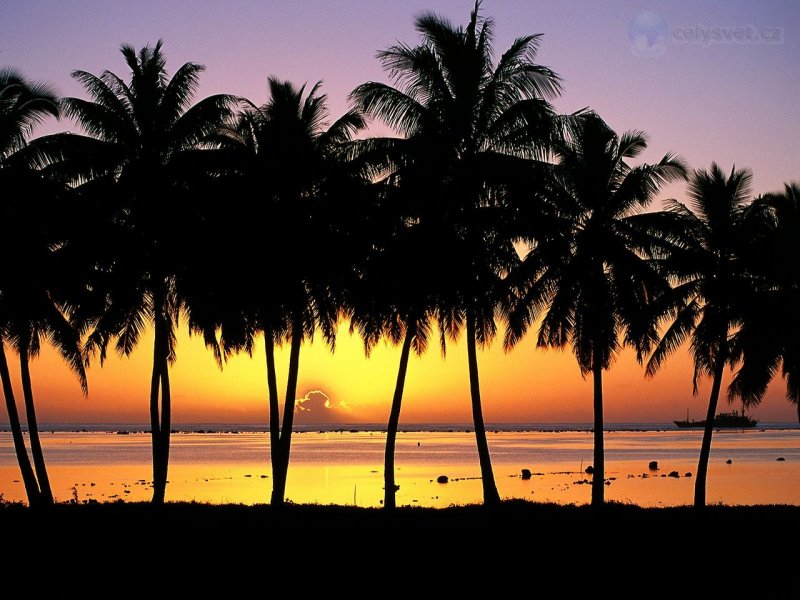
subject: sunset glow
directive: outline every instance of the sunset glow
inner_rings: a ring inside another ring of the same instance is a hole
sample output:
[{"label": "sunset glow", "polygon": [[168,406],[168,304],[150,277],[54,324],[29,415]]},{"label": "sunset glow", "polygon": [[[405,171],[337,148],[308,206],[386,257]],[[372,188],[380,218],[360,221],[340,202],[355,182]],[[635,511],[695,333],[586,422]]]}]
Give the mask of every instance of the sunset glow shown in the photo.
[{"label": "sunset glow", "polygon": [[[556,2],[509,3],[485,1],[484,7],[496,22],[497,48],[505,48],[516,35],[544,32],[538,60],[563,76],[565,92],[554,104],[562,113],[588,106],[598,111],[616,130],[644,129],[652,142],[642,160],[652,160],[669,150],[682,154],[693,168],[706,167],[712,162],[753,168],[756,194],[776,190],[785,182],[797,179],[796,141],[800,135],[794,76],[797,72],[800,15],[792,2],[650,2],[646,10],[669,26],[664,49],[641,48],[636,28],[646,26],[641,3]],[[91,5],[79,1],[4,2],[0,10],[0,63],[17,67],[32,78],[52,82],[61,94],[82,96],[82,90],[68,75],[74,69],[122,71],[117,47],[124,41],[138,47],[162,38],[172,67],[189,60],[206,64],[198,97],[226,91],[262,101],[267,73],[299,82],[324,80],[333,117],[347,109],[347,93],[365,80],[386,81],[374,53],[398,40],[413,41],[412,17],[430,7],[460,23],[468,7],[464,1],[379,3],[351,0],[345,3],[305,2],[300,5],[282,2],[149,2]],[[591,420],[591,380],[582,378],[570,352],[536,350],[531,335],[511,353],[504,353],[500,339],[478,356],[487,422],[587,422]],[[330,399],[329,406],[313,401],[298,422],[385,422],[396,375],[400,349],[382,343],[366,360],[361,341],[347,332],[349,323],[342,322],[333,355],[319,340],[302,350],[298,398],[318,389]],[[96,422],[146,423],[152,337],[149,332],[129,359],[111,355],[102,369],[96,360],[89,371],[89,396],[83,398],[74,377],[49,347],[31,364],[41,423]],[[267,418],[263,342],[252,356],[233,356],[220,371],[199,337],[190,338],[184,325],[178,333],[178,359],[172,370],[174,423],[265,423]],[[700,418],[705,408],[707,385],[692,397],[690,361],[684,350],[677,353],[654,379],[647,381],[631,352],[624,351],[606,377],[606,421],[611,422],[667,422],[684,416],[687,408]],[[466,349],[462,341],[450,343],[443,358],[434,338],[425,356],[410,360],[402,418],[403,422],[465,422],[470,420]],[[784,398],[783,382],[776,381],[755,414],[762,421],[793,421],[797,411]],[[726,40],[712,31],[751,26],[761,37]],[[71,122],[46,122],[36,132],[41,134],[75,128]],[[278,351],[279,385],[282,390],[288,363],[288,349]],[[662,196],[684,197],[684,184],[672,184]]]}]

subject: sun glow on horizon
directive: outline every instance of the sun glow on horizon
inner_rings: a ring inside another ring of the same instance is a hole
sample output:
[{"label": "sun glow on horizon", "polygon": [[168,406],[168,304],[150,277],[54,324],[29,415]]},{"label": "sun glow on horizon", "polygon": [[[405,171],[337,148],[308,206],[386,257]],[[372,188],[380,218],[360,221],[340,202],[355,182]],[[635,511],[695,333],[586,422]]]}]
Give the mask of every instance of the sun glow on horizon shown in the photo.
[{"label": "sun glow on horizon", "polygon": [[[496,339],[489,348],[479,351],[480,380],[486,423],[590,422],[592,418],[591,379],[582,378],[571,351],[536,349],[534,337],[529,335],[510,353],[503,352],[502,340]],[[361,339],[349,333],[349,323],[343,321],[339,327],[333,354],[319,338],[301,348],[297,397],[301,402],[318,392],[324,395],[328,404],[311,402],[312,411],[295,418],[295,423],[384,423],[387,419],[397,374],[400,349],[387,342],[379,343],[366,359]],[[103,368],[95,359],[88,371],[89,396],[82,396],[76,379],[52,348],[44,346],[40,357],[30,363],[39,423],[147,423],[153,336],[148,328],[129,359],[110,353]],[[264,342],[257,343],[252,357],[242,354],[229,357],[221,370],[199,336],[190,336],[184,323],[178,329],[177,359],[170,371],[174,423],[268,423]],[[708,383],[704,381],[696,398],[691,395],[691,362],[686,351],[678,350],[656,377],[647,380],[632,351],[624,350],[604,376],[605,422],[665,422],[684,417],[687,408],[698,418],[706,412]],[[438,347],[438,332],[433,333],[428,350],[423,356],[410,355],[400,423],[470,423],[471,416],[466,349],[461,339],[448,343],[445,357]],[[783,380],[777,377],[762,405],[748,411],[762,421],[795,421],[795,408],[783,398]],[[288,364],[288,347],[276,350],[280,404],[282,408]],[[14,352],[5,348],[15,384],[18,379]],[[16,399],[21,402],[21,389],[15,388]],[[0,415],[6,419],[4,406]]]}]

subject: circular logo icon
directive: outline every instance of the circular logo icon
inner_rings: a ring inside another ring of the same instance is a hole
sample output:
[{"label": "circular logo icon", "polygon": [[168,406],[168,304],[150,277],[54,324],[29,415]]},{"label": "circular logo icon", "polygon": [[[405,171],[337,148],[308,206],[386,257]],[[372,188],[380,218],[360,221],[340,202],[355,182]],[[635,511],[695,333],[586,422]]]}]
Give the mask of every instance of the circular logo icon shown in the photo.
[{"label": "circular logo icon", "polygon": [[660,56],[665,53],[668,34],[668,27],[666,22],[660,15],[650,12],[641,12],[630,21],[628,33],[632,51],[635,55],[649,57]]}]

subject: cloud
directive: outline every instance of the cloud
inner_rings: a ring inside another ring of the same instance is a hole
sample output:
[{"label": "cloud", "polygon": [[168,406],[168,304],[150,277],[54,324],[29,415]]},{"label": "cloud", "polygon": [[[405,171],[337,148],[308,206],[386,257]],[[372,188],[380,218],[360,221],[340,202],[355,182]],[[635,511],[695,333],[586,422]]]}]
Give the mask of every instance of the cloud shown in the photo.
[{"label": "cloud", "polygon": [[315,424],[340,423],[351,420],[351,410],[344,401],[339,401],[331,399],[327,394],[320,390],[312,390],[307,392],[304,396],[296,400],[295,413],[295,419],[298,423]]}]

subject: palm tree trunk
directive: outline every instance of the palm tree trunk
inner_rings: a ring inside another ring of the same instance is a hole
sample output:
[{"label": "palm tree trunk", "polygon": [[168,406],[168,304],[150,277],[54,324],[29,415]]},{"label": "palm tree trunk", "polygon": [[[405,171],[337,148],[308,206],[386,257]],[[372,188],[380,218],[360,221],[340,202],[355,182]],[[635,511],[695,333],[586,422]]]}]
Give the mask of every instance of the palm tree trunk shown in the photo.
[{"label": "palm tree trunk", "polygon": [[280,442],[280,421],[276,369],[274,353],[274,342],[269,331],[265,327],[264,331],[267,372],[268,395],[269,417],[269,427],[271,456],[274,457]]},{"label": "palm tree trunk", "polygon": [[591,505],[595,507],[603,506],[604,502],[605,481],[604,460],[604,420],[603,413],[602,364],[596,360],[593,369],[593,379],[594,395],[593,399],[594,415],[594,456]]},{"label": "palm tree trunk", "polygon": [[476,330],[473,312],[467,311],[467,339],[468,361],[472,409],[473,419],[483,487],[484,505],[489,506],[496,506],[500,504],[500,497],[495,483],[482,411],[476,345]]},{"label": "palm tree trunk", "polygon": [[[155,301],[155,326],[153,360],[150,395],[151,439],[153,459],[153,491],[152,504],[163,504],[165,499],[166,481],[165,460],[164,437],[164,429],[161,419],[161,412],[159,404],[159,396],[164,379],[163,374],[166,362],[166,355],[165,350],[168,346],[166,327],[163,316],[159,312],[160,306]],[[165,434],[169,435],[168,428]]]},{"label": "palm tree trunk", "polygon": [[48,476],[39,434],[29,368],[28,352],[27,347],[20,350],[20,375],[22,384],[31,449],[31,453],[40,491],[40,499],[44,505],[53,505],[53,497]]},{"label": "palm tree trunk", "polygon": [[395,452],[397,432],[398,431],[402,400],[412,339],[414,335],[413,329],[409,327],[406,332],[401,352],[398,374],[387,427],[387,434],[384,463],[384,508],[392,511],[396,506],[395,465]]},{"label": "palm tree trunk", "polygon": [[694,506],[699,509],[705,507],[706,501],[706,487],[707,475],[714,425],[714,420],[716,413],[721,387],[724,370],[725,361],[718,358],[718,363],[715,369],[713,382],[709,402],[706,420],[699,459],[695,483]]},{"label": "palm tree trunk", "polygon": [[161,409],[160,432],[159,481],[163,488],[161,495],[160,503],[164,502],[165,498],[166,486],[168,482],[168,471],[170,451],[171,429],[171,394],[169,378],[168,345],[163,352],[163,359],[161,367]]},{"label": "palm tree trunk", "polygon": [[33,507],[41,504],[40,490],[26,449],[22,430],[13,390],[8,364],[2,340],[0,340],[0,377],[2,384],[15,451],[27,497],[29,505]]},{"label": "palm tree trunk", "polygon": [[299,357],[303,336],[302,324],[296,319],[292,326],[292,332],[289,367],[283,415],[283,420],[278,447],[279,451],[276,456],[273,448],[273,489],[271,501],[271,505],[279,507],[284,504],[285,492],[290,455],[291,439],[296,397],[297,382],[299,370]]}]

